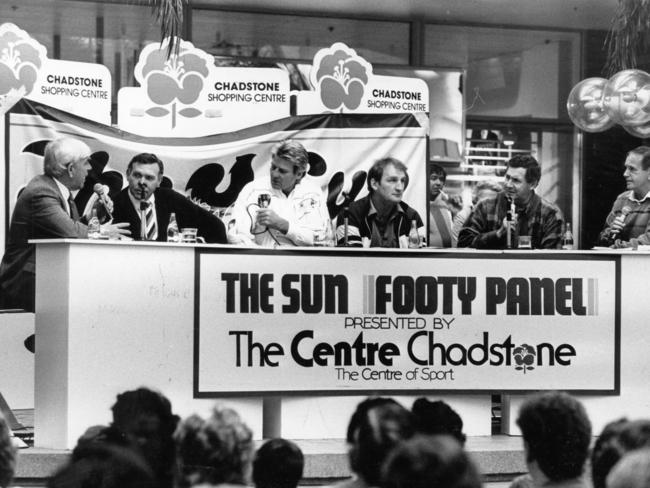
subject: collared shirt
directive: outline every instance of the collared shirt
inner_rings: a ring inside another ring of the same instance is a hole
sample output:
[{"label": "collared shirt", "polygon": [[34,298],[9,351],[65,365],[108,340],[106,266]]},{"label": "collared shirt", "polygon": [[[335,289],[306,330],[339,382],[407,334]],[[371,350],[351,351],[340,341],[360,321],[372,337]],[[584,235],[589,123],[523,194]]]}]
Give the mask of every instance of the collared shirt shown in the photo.
[{"label": "collared shirt", "polygon": [[399,205],[396,205],[386,217],[385,219],[381,219],[371,199],[370,200],[370,210],[368,214],[368,218],[371,225],[370,247],[377,247],[392,248],[399,247],[398,239],[395,233],[394,222],[400,213],[405,216],[405,213]]},{"label": "collared shirt", "polygon": [[[130,191],[128,192],[129,198],[135,209],[137,214],[142,220],[141,209],[141,203],[142,201],[135,198]],[[155,195],[152,193],[150,197],[146,202],[147,204],[151,205],[154,219],[157,221],[156,209],[155,204]]]},{"label": "collared shirt", "polygon": [[[610,212],[607,217],[605,227],[599,236],[598,244],[603,245],[610,246],[614,244],[614,240],[620,240],[617,247],[631,247],[630,239],[637,239],[639,244],[644,245],[650,245],[650,191],[641,200],[634,198],[634,192],[630,190],[620,194],[615,201]],[[618,234],[612,234],[611,226],[614,222],[616,218],[624,213],[626,214],[623,227]]]},{"label": "collared shirt", "polygon": [[69,216],[70,214],[71,216],[70,204],[69,206],[69,201],[71,194],[70,190],[56,178],[54,176],[53,179],[61,193],[63,197],[64,201],[64,206]]},{"label": "collared shirt", "polygon": [[[321,189],[307,178],[302,178],[289,194],[285,195],[282,190],[273,188],[269,176],[265,176],[248,183],[241,191],[234,205],[231,220],[232,224],[228,225],[228,242],[234,244],[255,245],[265,247],[290,246],[312,246],[314,242],[314,234],[323,234],[329,221],[326,201]],[[288,221],[289,225],[288,231],[284,234],[277,229],[269,229],[255,225],[258,208],[258,196],[263,193],[272,195],[269,206],[277,215]]]},{"label": "collared shirt", "polygon": [[[498,237],[497,232],[501,226],[509,207],[504,193],[500,192],[495,197],[482,200],[478,203],[459,234],[458,247],[470,247],[488,249],[502,249],[506,247],[506,235]],[[533,193],[527,205],[523,208],[517,210],[517,230],[519,235],[530,235],[533,248],[544,249],[555,249],[560,248],[563,222],[563,216],[558,207],[537,195]]]}]

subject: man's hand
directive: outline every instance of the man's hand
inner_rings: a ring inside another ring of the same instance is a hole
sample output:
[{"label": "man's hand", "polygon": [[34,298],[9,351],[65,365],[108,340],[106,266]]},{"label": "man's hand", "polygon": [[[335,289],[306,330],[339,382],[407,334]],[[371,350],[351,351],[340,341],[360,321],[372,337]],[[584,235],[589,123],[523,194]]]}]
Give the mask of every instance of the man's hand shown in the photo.
[{"label": "man's hand", "polygon": [[496,234],[499,239],[500,239],[505,235],[507,234],[508,228],[509,225],[514,223],[514,221],[509,221],[507,217],[503,218],[501,227],[497,229]]},{"label": "man's hand", "polygon": [[275,229],[285,234],[286,234],[289,228],[289,224],[288,221],[279,216],[275,211],[269,208],[261,208],[257,213],[256,224],[268,228]]},{"label": "man's hand", "polygon": [[620,233],[625,224],[625,221],[626,215],[622,214],[619,214],[614,220],[610,226],[610,234],[613,238],[614,237]]},{"label": "man's hand", "polygon": [[111,224],[113,223],[101,224],[100,229],[101,234],[108,235],[110,239],[117,239],[123,236],[130,236],[131,232],[129,228],[130,224],[126,222],[120,222],[122,223]]}]

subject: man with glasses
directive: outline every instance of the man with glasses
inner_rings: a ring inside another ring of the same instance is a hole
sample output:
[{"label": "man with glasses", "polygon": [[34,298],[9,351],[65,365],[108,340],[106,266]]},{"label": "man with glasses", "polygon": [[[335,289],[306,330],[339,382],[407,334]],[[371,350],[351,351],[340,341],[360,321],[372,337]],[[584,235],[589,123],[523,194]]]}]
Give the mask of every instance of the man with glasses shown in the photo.
[{"label": "man with glasses", "polygon": [[[82,188],[90,167],[90,149],[84,142],[71,138],[59,138],[47,144],[44,155],[44,174],[34,177],[21,192],[18,198],[12,215],[5,253],[0,264],[0,307],[22,309],[33,312],[35,293],[35,245],[27,243],[31,239],[73,238],[88,238],[88,226],[83,222],[75,205],[71,192]],[[103,224],[103,233],[130,235],[127,224]]]}]

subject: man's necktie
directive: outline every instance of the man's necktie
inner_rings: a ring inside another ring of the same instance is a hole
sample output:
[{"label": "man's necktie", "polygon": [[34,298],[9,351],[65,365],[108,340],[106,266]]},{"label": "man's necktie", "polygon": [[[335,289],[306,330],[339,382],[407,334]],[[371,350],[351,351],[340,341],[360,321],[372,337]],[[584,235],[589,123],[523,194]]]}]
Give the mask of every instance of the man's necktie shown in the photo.
[{"label": "man's necktie", "polygon": [[70,216],[75,222],[79,220],[79,215],[78,210],[74,201],[72,194],[70,194],[68,198],[68,201]]},{"label": "man's necktie", "polygon": [[141,202],[141,209],[144,209],[144,221],[140,224],[144,226],[143,232],[143,236],[144,240],[156,240],[158,235],[156,219],[154,217],[153,206],[149,203],[145,202]]}]

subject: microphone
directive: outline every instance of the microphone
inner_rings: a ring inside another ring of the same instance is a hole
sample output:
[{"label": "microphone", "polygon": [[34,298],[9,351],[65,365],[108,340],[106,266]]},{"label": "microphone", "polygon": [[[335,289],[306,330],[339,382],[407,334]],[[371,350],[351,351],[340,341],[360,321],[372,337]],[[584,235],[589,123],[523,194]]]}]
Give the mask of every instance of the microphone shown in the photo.
[{"label": "microphone", "polygon": [[614,236],[620,233],[625,224],[625,221],[628,215],[631,213],[632,209],[630,206],[626,205],[621,209],[621,213],[615,218],[614,222],[619,221],[622,225],[621,229],[615,230],[614,230],[610,233]]},{"label": "microphone", "polygon": [[112,205],[112,201],[108,195],[108,190],[109,190],[108,186],[104,185],[100,183],[96,183],[93,188],[93,190],[98,196],[98,198],[105,210],[107,214],[109,221],[113,219],[111,209]]},{"label": "microphone", "polygon": [[271,195],[268,193],[262,193],[258,195],[258,206],[261,208],[268,208],[270,204],[271,199]]}]

